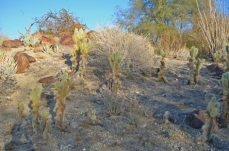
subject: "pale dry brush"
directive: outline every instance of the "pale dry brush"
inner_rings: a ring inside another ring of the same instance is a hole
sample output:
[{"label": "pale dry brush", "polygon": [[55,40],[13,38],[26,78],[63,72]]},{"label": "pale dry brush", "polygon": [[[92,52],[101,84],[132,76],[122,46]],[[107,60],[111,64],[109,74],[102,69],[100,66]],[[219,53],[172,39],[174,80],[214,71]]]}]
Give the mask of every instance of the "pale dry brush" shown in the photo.
[{"label": "pale dry brush", "polygon": [[121,66],[121,70],[128,70],[135,71],[139,69],[140,68],[146,68],[151,66],[153,61],[154,49],[152,46],[148,37],[129,32],[122,31],[121,28],[120,28],[116,26],[112,27],[104,26],[105,27],[100,27],[96,30],[96,34],[94,34],[92,38],[92,42],[94,49],[98,51],[98,53],[102,54],[108,57],[109,56],[113,53],[119,51],[121,55],[122,59]]}]

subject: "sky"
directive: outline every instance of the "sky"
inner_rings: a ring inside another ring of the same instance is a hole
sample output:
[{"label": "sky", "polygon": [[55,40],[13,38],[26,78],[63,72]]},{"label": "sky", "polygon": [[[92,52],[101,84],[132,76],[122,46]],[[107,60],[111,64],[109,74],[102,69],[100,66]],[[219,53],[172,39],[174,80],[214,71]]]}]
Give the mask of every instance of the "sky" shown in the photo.
[{"label": "sky", "polygon": [[[72,12],[74,16],[78,17],[80,22],[86,24],[89,30],[93,30],[97,27],[103,25],[112,25],[115,19],[115,15],[116,7],[119,6],[122,8],[128,8],[128,4],[129,0],[0,0],[0,33],[9,36],[12,40],[20,37],[20,33],[25,33],[25,28],[29,28],[30,24],[34,22],[34,18],[39,18],[46,14],[48,11],[57,12],[63,8]],[[32,30],[35,31],[36,27],[33,27]]]}]

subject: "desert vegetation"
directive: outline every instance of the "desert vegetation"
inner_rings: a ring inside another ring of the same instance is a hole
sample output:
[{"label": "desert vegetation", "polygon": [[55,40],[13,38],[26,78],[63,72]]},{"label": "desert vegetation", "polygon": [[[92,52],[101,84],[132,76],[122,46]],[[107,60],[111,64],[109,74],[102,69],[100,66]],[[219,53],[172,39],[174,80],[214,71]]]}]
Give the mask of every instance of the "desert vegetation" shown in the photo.
[{"label": "desert vegetation", "polygon": [[[156,150],[229,150],[228,140],[229,130],[229,74],[228,70],[229,62],[229,46],[228,15],[223,11],[218,10],[217,6],[223,7],[223,1],[206,0],[202,1],[196,0],[176,0],[172,1],[162,0],[145,1],[141,0],[130,0],[129,9],[125,10],[119,7],[116,16],[116,26],[101,26],[93,31],[88,30],[85,24],[79,22],[77,18],[67,10],[63,9],[56,13],[50,11],[40,18],[35,18],[35,23],[38,27],[36,33],[30,33],[30,29],[17,41],[3,40],[0,52],[0,92],[1,98],[0,102],[1,118],[0,143],[0,150],[118,150],[122,151],[131,150],[151,151]],[[10,45],[10,51],[3,50]]]}]

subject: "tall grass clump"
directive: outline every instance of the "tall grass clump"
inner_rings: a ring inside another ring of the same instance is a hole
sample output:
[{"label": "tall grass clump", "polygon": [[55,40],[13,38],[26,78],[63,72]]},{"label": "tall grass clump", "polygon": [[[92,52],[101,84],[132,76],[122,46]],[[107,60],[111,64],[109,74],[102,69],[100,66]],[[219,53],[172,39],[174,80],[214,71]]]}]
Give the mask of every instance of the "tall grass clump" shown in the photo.
[{"label": "tall grass clump", "polygon": [[[121,70],[124,71],[128,71],[133,72],[141,68],[151,67],[152,63],[152,58],[154,54],[154,49],[151,45],[149,37],[138,35],[134,33],[122,31],[121,28],[114,26],[116,27],[108,27],[104,26],[106,27],[100,27],[96,30],[96,34],[93,35],[91,40],[94,50],[101,54],[101,56],[100,61],[107,62],[103,59],[106,59],[113,54],[118,51],[120,54],[122,61],[120,65]],[[105,57],[101,57],[104,55],[105,55]]]}]

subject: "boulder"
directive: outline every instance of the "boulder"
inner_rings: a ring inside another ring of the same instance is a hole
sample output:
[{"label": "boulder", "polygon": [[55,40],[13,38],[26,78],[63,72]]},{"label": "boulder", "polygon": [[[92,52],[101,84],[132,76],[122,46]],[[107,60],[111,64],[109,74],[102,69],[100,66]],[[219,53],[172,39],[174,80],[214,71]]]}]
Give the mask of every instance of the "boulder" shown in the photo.
[{"label": "boulder", "polygon": [[204,118],[205,111],[203,110],[195,110],[191,112],[191,114],[190,112],[186,118],[186,120],[187,124],[193,128],[198,129],[202,128],[202,125],[203,127],[205,120],[205,116]]},{"label": "boulder", "polygon": [[72,34],[70,33],[64,33],[60,38],[60,44],[61,44],[65,46],[73,47],[74,46],[74,42],[72,38]]},{"label": "boulder", "polygon": [[47,76],[49,77],[45,77],[38,80],[40,81],[37,82],[43,83],[50,84],[55,82],[54,76]]},{"label": "boulder", "polygon": [[24,45],[23,44],[20,40],[14,39],[16,40],[4,40],[2,44],[2,46],[9,48],[17,48]]},{"label": "boulder", "polygon": [[37,60],[33,57],[25,53],[21,53],[24,55],[25,55],[29,62],[30,63],[32,63],[36,61]]},{"label": "boulder", "polygon": [[16,73],[18,74],[23,73],[27,71],[29,67],[29,62],[26,56],[21,52],[17,52],[14,57],[15,62],[17,67]]}]

